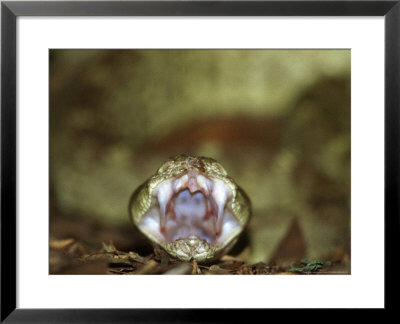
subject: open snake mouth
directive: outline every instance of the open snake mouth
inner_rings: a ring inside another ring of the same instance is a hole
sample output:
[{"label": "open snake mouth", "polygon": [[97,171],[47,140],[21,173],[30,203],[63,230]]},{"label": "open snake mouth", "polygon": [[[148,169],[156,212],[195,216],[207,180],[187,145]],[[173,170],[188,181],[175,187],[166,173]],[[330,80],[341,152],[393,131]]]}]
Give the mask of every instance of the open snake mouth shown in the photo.
[{"label": "open snake mouth", "polygon": [[223,246],[241,231],[241,226],[234,214],[231,207],[234,196],[232,190],[224,181],[203,175],[197,170],[190,170],[178,176],[165,180],[154,189],[150,206],[139,225],[141,229],[162,244],[168,244],[179,240],[196,239],[216,247]]}]

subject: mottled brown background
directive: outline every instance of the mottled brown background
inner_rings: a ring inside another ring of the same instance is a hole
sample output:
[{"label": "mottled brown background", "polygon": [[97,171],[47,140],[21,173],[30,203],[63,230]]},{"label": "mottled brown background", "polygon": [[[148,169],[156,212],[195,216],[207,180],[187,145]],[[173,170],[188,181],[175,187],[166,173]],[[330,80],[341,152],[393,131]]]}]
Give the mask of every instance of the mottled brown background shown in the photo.
[{"label": "mottled brown background", "polygon": [[245,190],[251,198],[254,212],[253,217],[235,252],[248,261],[284,264],[297,261],[304,257],[343,261],[349,266],[350,254],[350,50],[50,50],[50,238],[75,238],[94,250],[101,248],[101,243],[112,241],[119,250],[150,254],[151,250],[138,232],[132,229],[128,220],[127,206],[131,192],[151,175],[165,159],[178,153],[190,153],[212,157],[222,163],[228,172]]}]

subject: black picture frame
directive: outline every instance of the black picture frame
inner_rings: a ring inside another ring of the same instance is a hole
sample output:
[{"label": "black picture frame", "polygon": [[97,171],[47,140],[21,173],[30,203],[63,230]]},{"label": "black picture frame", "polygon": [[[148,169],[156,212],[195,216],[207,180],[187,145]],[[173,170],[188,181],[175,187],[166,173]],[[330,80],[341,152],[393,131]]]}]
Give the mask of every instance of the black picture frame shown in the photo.
[{"label": "black picture frame", "polygon": [[16,177],[16,138],[17,134],[16,121],[16,42],[17,38],[16,19],[20,16],[384,16],[385,22],[385,309],[396,307],[394,293],[396,277],[392,268],[388,264],[392,258],[397,259],[398,253],[396,238],[398,237],[400,224],[399,217],[400,208],[399,199],[399,165],[400,149],[399,145],[400,101],[400,0],[393,1],[121,1],[28,1],[2,1],[1,6],[1,321],[8,323],[79,323],[98,322],[105,323],[152,322],[212,322],[225,321],[236,316],[236,312],[245,310],[215,310],[211,313],[203,310],[130,309],[16,309],[16,212],[17,208],[16,193],[17,188]]}]

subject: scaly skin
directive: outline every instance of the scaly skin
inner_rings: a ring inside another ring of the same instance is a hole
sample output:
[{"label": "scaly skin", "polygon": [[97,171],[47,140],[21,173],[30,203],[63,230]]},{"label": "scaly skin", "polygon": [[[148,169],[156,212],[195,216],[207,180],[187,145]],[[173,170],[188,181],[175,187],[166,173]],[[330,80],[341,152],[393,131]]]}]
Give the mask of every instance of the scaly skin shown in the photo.
[{"label": "scaly skin", "polygon": [[[199,157],[182,154],[169,159],[158,169],[156,173],[134,191],[131,197],[129,205],[130,219],[139,229],[154,245],[163,249],[171,256],[182,261],[186,261],[195,260],[201,263],[212,261],[219,258],[229,250],[234,244],[250,218],[251,212],[251,207],[250,200],[242,189],[228,176],[226,171],[218,162],[213,159],[205,157]],[[194,170],[210,179],[217,179],[223,181],[231,192],[232,197],[229,203],[229,207],[233,214],[236,218],[241,228],[240,232],[228,237],[220,246],[216,246],[199,239],[188,238],[186,239],[180,239],[168,244],[162,242],[150,232],[138,226],[151,205],[155,190],[162,182],[172,178],[179,177],[192,170]]]}]

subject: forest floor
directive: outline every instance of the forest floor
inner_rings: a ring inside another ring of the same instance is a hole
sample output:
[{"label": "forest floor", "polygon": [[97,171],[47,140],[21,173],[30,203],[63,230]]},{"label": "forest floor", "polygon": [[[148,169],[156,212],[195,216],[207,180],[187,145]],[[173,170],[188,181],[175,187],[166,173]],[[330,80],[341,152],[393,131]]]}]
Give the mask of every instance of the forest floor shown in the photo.
[{"label": "forest floor", "polygon": [[132,237],[130,233],[115,228],[102,226],[89,222],[83,224],[63,218],[52,218],[50,223],[49,260],[49,274],[112,274],[123,275],[146,274],[168,274],[173,275],[184,274],[211,275],[215,274],[258,275],[333,274],[350,274],[349,265],[342,260],[330,261],[301,259],[295,260],[291,263],[279,264],[268,264],[261,262],[251,264],[245,261],[242,253],[235,255],[226,255],[211,264],[198,264],[194,261],[189,263],[176,260],[140,241],[132,243],[128,237]]}]

